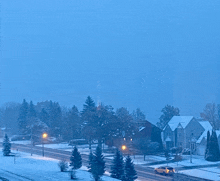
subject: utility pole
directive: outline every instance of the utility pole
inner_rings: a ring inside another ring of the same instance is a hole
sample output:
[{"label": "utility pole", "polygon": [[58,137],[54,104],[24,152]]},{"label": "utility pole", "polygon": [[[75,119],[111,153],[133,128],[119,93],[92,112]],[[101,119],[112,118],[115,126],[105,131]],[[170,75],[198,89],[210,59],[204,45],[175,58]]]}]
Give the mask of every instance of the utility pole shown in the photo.
[{"label": "utility pole", "polygon": [[192,163],[192,137],[190,140],[190,163]]}]

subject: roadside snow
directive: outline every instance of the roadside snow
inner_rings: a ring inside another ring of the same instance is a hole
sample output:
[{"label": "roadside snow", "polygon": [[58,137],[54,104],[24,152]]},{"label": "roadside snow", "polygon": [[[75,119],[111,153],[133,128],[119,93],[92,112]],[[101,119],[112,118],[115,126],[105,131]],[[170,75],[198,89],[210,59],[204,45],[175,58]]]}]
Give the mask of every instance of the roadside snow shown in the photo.
[{"label": "roadside snow", "polygon": [[[28,180],[37,181],[63,181],[70,180],[70,178],[68,172],[60,172],[58,165],[58,160],[53,159],[45,157],[37,156],[30,156],[30,154],[22,153],[24,152],[16,152],[17,157],[6,157],[2,156],[2,152],[0,152],[0,176],[4,178],[6,178],[11,181],[17,181],[21,180],[24,181]],[[82,167],[82,169],[78,170],[76,174],[80,181],[86,181],[93,180],[90,173],[86,171],[86,167]],[[110,177],[104,176],[102,177],[103,181],[115,181],[118,179],[114,179]]]},{"label": "roadside snow", "polygon": [[[206,169],[195,169],[180,171],[178,172],[186,175],[188,175],[193,176],[201,178],[210,179],[208,180],[213,180],[217,181],[220,180],[219,173],[214,173],[209,171],[206,171],[207,167]],[[214,168],[208,168],[212,170]],[[219,168],[218,171],[219,172]]]}]

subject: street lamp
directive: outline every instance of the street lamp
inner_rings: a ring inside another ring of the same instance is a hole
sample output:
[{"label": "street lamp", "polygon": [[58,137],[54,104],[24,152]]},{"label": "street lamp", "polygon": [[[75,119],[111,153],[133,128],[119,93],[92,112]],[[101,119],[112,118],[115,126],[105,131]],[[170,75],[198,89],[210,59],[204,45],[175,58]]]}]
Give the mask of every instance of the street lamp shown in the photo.
[{"label": "street lamp", "polygon": [[44,139],[46,139],[48,135],[46,134],[48,133],[43,133],[42,136],[43,140],[42,141],[42,154],[44,158]]},{"label": "street lamp", "polygon": [[122,145],[121,149],[123,150],[123,151],[127,149],[126,145]]}]

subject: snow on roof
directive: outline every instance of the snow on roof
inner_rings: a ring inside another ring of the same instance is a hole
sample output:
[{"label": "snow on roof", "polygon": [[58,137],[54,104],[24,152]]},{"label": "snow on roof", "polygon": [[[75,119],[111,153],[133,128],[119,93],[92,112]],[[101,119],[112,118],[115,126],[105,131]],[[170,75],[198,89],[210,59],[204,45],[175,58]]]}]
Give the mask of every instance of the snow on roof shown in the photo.
[{"label": "snow on roof", "polygon": [[[199,138],[196,143],[201,143],[201,142],[203,138],[207,139],[207,133],[209,130],[211,134],[212,128],[212,127],[210,123],[208,122],[210,121],[198,121],[202,126],[205,130],[201,136]],[[217,135],[217,130],[216,133]],[[220,135],[220,130],[219,133]]]},{"label": "snow on roof", "polygon": [[203,133],[199,138],[196,143],[201,143],[202,139],[205,138],[206,140],[207,135],[207,131],[204,131]]},{"label": "snow on roof", "polygon": [[171,141],[171,138],[168,136],[165,140],[165,142],[167,142]]},{"label": "snow on roof", "polygon": [[217,138],[220,134],[220,131],[218,130],[216,130],[216,132]]},{"label": "snow on roof", "polygon": [[208,129],[210,132],[212,129],[212,127],[209,121],[198,121],[206,131],[207,133]]},{"label": "snow on roof", "polygon": [[140,132],[144,129],[146,128],[144,127],[140,127],[139,129],[139,133]]},{"label": "snow on roof", "polygon": [[193,118],[193,116],[173,116],[173,117],[168,123],[168,124],[170,127],[173,132],[177,127],[179,127],[181,124],[182,128],[185,128],[188,124]]}]

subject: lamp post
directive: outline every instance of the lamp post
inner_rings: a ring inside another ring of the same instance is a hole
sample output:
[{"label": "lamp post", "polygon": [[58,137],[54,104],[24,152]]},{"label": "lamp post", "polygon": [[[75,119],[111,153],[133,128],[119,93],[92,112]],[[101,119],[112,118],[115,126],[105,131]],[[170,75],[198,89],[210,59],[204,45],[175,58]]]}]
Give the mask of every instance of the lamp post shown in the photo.
[{"label": "lamp post", "polygon": [[121,149],[124,151],[127,149],[126,145],[122,145]]},{"label": "lamp post", "polygon": [[42,154],[44,158],[44,139],[46,139],[48,135],[46,134],[48,133],[43,133],[42,138],[43,138],[42,141]]}]

